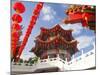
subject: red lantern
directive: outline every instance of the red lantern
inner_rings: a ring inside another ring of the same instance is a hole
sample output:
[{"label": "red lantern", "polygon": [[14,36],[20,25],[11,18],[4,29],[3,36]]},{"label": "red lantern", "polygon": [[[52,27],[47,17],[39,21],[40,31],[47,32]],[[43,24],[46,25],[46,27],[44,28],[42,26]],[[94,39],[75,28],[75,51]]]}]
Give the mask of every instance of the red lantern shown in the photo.
[{"label": "red lantern", "polygon": [[31,27],[32,26],[37,22],[35,20],[31,20],[30,23]]},{"label": "red lantern", "polygon": [[16,47],[18,46],[14,46],[12,49],[13,55],[14,57],[16,53]]},{"label": "red lantern", "polygon": [[26,37],[24,43],[25,45],[28,39],[27,38],[29,37]]},{"label": "red lantern", "polygon": [[[32,28],[33,28],[34,24],[35,24],[38,17],[41,9],[37,9],[37,8],[35,10],[33,10],[33,14],[36,17],[36,19],[33,18],[32,17],[29,26],[28,26],[29,28],[27,29],[27,33],[26,33],[18,52],[18,56],[17,58],[16,61],[18,61],[18,59],[20,58],[20,56],[27,42],[28,39],[31,33]],[[41,2],[40,4],[42,4],[43,7],[43,3]],[[30,27],[30,25],[32,25],[32,27]],[[29,29],[31,29],[30,32]],[[35,20],[33,21],[33,20]],[[34,21],[35,21],[35,22]]]},{"label": "red lantern", "polygon": [[34,9],[33,13],[34,15],[38,15],[40,10],[36,8],[37,9]]},{"label": "red lantern", "polygon": [[32,21],[36,21],[37,17],[37,15],[33,16],[32,17]]},{"label": "red lantern", "polygon": [[12,47],[16,45],[17,42],[16,41],[12,41]]},{"label": "red lantern", "polygon": [[38,9],[41,9],[43,5],[39,3],[39,5],[38,3],[36,8]]},{"label": "red lantern", "polygon": [[23,13],[25,11],[25,7],[22,3],[18,2],[16,2],[13,6],[13,8],[16,12],[21,13]]},{"label": "red lantern", "polygon": [[20,38],[15,37],[14,41],[17,43],[19,39]]},{"label": "red lantern", "polygon": [[14,37],[16,38],[13,38],[11,45],[12,43],[11,47],[12,46],[11,48],[13,53],[13,57],[15,55],[16,51],[18,38]]},{"label": "red lantern", "polygon": [[21,30],[21,26],[17,23],[12,25],[12,29]]},{"label": "red lantern", "polygon": [[18,14],[14,14],[12,17],[12,19],[13,21],[18,23],[22,22],[22,17]]},{"label": "red lantern", "polygon": [[36,7],[36,8],[33,12],[33,14],[37,15],[37,13],[38,15],[40,11],[43,6],[43,3],[41,2],[39,2]]},{"label": "red lantern", "polygon": [[18,38],[19,36],[18,32],[13,32],[12,35],[12,37],[14,37]]},{"label": "red lantern", "polygon": [[[27,32],[29,32],[32,30],[33,26],[30,25],[28,28]],[[28,30],[29,30],[30,31],[28,31]]]},{"label": "red lantern", "polygon": [[41,6],[41,10],[43,6],[43,2],[40,2],[36,5]]}]

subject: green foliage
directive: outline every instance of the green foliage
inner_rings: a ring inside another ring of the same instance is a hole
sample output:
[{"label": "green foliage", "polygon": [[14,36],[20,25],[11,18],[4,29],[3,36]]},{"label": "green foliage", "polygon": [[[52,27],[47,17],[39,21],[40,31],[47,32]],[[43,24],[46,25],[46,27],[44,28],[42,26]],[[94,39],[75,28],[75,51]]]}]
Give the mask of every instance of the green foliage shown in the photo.
[{"label": "green foliage", "polygon": [[29,61],[30,65],[37,63],[39,58],[37,57],[32,57],[34,58],[29,58]]},{"label": "green foliage", "polygon": [[21,63],[17,64],[20,65],[21,65]]},{"label": "green foliage", "polygon": [[19,62],[22,63],[23,63],[23,59],[20,59]]}]

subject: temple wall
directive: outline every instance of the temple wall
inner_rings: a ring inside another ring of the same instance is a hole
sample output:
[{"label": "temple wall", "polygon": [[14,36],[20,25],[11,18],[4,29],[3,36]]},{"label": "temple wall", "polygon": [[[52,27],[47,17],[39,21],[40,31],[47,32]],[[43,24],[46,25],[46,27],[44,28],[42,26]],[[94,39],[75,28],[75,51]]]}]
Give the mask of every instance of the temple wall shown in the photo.
[{"label": "temple wall", "polygon": [[[83,54],[80,56],[76,58],[65,64],[64,63],[65,70],[82,70],[94,67],[96,66],[96,61],[94,60],[95,58],[95,49],[94,49],[90,51],[85,54]],[[88,63],[87,64],[87,62],[88,62]]]}]

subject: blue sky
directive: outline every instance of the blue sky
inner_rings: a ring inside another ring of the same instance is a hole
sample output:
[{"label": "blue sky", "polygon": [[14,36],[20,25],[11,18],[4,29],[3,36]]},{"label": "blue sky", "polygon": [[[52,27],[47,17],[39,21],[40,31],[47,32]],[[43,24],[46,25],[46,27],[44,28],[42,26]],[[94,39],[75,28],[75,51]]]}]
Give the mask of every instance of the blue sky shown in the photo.
[{"label": "blue sky", "polygon": [[[34,54],[29,52],[31,49],[31,48],[35,46],[35,45],[34,41],[36,36],[39,35],[40,31],[40,27],[51,28],[55,26],[56,24],[60,24],[62,28],[66,30],[67,29],[72,29],[74,30],[73,33],[72,32],[74,38],[79,41],[78,48],[80,51],[84,49],[91,49],[93,48],[93,44],[91,44],[95,42],[95,33],[93,31],[82,27],[81,23],[77,23],[72,25],[70,24],[66,25],[61,22],[66,16],[67,18],[67,16],[64,11],[65,11],[65,8],[66,10],[69,6],[68,4],[64,4],[48,3],[44,3],[44,5],[39,17],[35,26],[33,29],[31,34],[28,40],[26,47],[25,47],[21,56],[23,59],[27,59],[32,56],[34,56]],[[26,11],[22,14],[23,20],[21,24],[24,27],[22,31],[23,31],[23,35],[20,38],[20,40],[23,40],[23,38],[27,29],[28,25],[29,25],[32,14],[32,12],[36,4],[35,2],[30,2],[26,1],[28,2],[22,2],[25,6],[26,7]],[[12,8],[12,14],[16,13],[15,12]],[[14,3],[13,1],[12,4]]]}]

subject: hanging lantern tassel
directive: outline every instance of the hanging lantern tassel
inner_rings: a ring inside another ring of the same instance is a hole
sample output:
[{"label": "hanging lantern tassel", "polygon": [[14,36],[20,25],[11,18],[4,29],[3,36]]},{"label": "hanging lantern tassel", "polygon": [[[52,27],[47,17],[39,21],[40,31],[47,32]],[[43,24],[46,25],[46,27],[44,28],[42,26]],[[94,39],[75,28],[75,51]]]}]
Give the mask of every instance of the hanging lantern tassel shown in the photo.
[{"label": "hanging lantern tassel", "polygon": [[21,45],[19,49],[18,55],[16,61],[18,61],[23,50],[28,40],[29,36],[31,33],[32,29],[34,26],[38,17],[43,6],[43,3],[41,2],[39,2],[36,7],[34,11],[33,10],[33,15],[31,19],[30,23],[27,30],[27,33],[26,33]]}]

